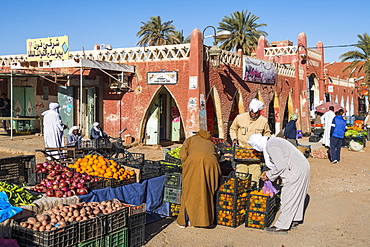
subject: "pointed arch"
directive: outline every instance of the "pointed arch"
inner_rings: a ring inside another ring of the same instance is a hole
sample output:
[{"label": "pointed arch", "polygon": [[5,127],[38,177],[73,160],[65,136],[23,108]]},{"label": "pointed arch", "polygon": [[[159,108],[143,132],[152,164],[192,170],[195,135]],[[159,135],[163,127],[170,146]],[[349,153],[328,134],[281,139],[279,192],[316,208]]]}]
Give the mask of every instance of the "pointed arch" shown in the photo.
[{"label": "pointed arch", "polygon": [[[213,86],[208,94],[206,106],[207,108],[207,117],[210,121],[206,120],[208,121],[206,122],[211,124],[207,126],[208,130],[208,131],[212,131],[212,133],[218,132],[217,133],[219,138],[225,138],[225,134],[224,132],[222,115],[221,102],[219,94],[216,88],[216,87]],[[217,127],[217,129],[216,130],[213,128]]]},{"label": "pointed arch", "polygon": [[345,109],[346,109],[347,112],[346,113],[347,116],[351,116],[349,115],[350,113],[350,107],[349,96],[347,96]]},{"label": "pointed arch", "polygon": [[[164,125],[166,126],[165,130],[160,130],[159,135],[164,134],[166,140],[168,136],[172,135],[175,128],[170,128],[175,124],[179,126],[178,130],[176,129],[178,132],[179,138],[182,139],[185,137],[183,126],[184,126],[181,108],[179,108],[176,99],[173,95],[171,91],[164,85],[159,87],[153,94],[145,111],[144,117],[142,119],[140,123],[140,141],[145,143],[146,137],[146,130],[148,125],[150,114],[153,113],[153,107],[158,106],[157,104],[159,103],[159,106],[162,107],[161,111],[160,116],[165,123]],[[161,98],[162,102],[158,101],[160,96],[167,95],[165,101]],[[177,112],[178,116],[174,117],[173,113]],[[176,108],[176,111],[171,112],[173,108]]]}]

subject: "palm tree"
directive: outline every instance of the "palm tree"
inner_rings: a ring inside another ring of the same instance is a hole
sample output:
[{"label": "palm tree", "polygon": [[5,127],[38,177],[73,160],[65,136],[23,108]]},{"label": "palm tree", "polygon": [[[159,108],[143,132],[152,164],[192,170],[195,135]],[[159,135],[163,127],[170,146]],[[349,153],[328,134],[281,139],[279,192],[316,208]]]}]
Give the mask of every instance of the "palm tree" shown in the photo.
[{"label": "palm tree", "polygon": [[140,38],[141,38],[137,44],[141,46],[153,46],[173,44],[175,42],[176,42],[174,34],[175,32],[175,27],[171,24],[173,20],[162,23],[161,16],[151,17],[148,22],[140,22],[143,24],[140,28],[140,31],[135,35]]},{"label": "palm tree", "polygon": [[340,61],[343,62],[350,60],[353,60],[352,63],[345,67],[342,71],[343,72],[346,70],[352,69],[356,67],[359,72],[364,69],[365,75],[365,82],[370,85],[370,37],[368,33],[364,33],[363,35],[358,34],[357,37],[358,35],[359,40],[355,46],[356,47],[360,49],[360,50],[349,51],[341,55],[339,58],[343,60]]},{"label": "palm tree", "polygon": [[190,36],[189,36],[185,38],[183,34],[183,30],[181,31],[175,31],[174,34],[174,42],[175,40],[174,44],[177,44],[190,43]]},{"label": "palm tree", "polygon": [[242,48],[244,54],[250,55],[257,46],[259,37],[263,35],[263,36],[267,36],[266,32],[259,29],[260,27],[267,26],[265,23],[257,24],[256,21],[260,18],[247,11],[236,11],[229,16],[225,16],[219,24],[218,30],[230,31],[233,35],[232,37],[223,41],[220,47],[221,49],[237,51]]}]

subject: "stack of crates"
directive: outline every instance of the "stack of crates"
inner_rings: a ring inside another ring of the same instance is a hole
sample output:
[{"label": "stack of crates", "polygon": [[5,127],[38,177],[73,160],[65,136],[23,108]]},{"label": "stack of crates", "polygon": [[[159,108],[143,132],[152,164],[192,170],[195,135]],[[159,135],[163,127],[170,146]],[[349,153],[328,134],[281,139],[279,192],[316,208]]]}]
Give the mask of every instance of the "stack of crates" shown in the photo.
[{"label": "stack of crates", "polygon": [[250,189],[251,175],[246,173],[235,172],[231,172],[228,176],[222,176],[221,178],[219,190],[217,191],[216,204],[216,210],[217,224],[235,228],[243,223],[244,223],[246,210],[248,199],[248,190]]},{"label": "stack of crates", "polygon": [[257,189],[250,192],[248,199],[248,203],[245,226],[251,228],[263,229],[271,225],[274,220],[277,211],[279,207],[278,204],[278,200],[275,194],[272,198],[268,195],[263,194],[262,189]]},{"label": "stack of crates", "polygon": [[145,235],[146,213],[146,204],[144,203],[138,206],[126,204],[127,207],[129,207],[128,220],[128,246],[131,247],[139,247],[144,245],[145,243]]}]

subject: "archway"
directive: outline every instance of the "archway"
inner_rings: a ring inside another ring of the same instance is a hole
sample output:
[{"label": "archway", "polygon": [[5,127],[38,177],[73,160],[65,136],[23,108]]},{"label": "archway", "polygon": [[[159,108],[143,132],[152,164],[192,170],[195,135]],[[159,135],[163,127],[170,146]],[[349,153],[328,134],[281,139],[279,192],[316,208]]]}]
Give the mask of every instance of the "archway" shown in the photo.
[{"label": "archway", "polygon": [[210,133],[212,133],[214,137],[217,137],[225,139],[222,116],[221,106],[221,102],[217,90],[213,87],[210,92],[208,96],[206,104],[207,116],[207,130],[212,132]]},{"label": "archway", "polygon": [[142,140],[145,144],[152,145],[157,145],[161,143],[170,142],[177,142],[183,140],[185,136],[181,115],[176,102],[166,87],[161,86],[153,97],[150,105],[148,108],[143,121],[143,126],[142,130],[143,136]]},{"label": "archway", "polygon": [[315,74],[311,74],[308,78],[307,87],[308,93],[308,97],[310,114],[311,118],[314,118],[315,116],[315,107],[319,105],[320,105],[320,100],[319,83],[317,78]]}]

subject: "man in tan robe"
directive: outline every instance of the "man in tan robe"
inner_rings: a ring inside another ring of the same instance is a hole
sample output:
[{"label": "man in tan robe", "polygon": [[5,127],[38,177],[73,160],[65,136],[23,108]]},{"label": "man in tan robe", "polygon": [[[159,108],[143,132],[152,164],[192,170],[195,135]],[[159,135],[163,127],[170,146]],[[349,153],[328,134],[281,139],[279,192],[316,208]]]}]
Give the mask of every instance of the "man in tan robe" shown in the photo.
[{"label": "man in tan robe", "polygon": [[214,224],[215,208],[214,196],[219,184],[219,177],[221,173],[216,150],[214,145],[210,140],[211,134],[207,131],[201,130],[195,135],[185,140],[180,152],[180,157],[182,161],[182,191],[180,211],[177,220],[178,225],[181,227],[189,226],[188,221],[190,222],[191,226],[200,227],[208,227]]},{"label": "man in tan robe", "polygon": [[[260,115],[260,112],[263,108],[263,103],[257,99],[253,99],[250,103],[249,108],[249,112],[243,113],[238,115],[234,120],[230,128],[230,137],[234,144],[238,144],[241,146],[248,146],[248,140],[252,134],[259,133],[265,136],[271,136],[271,132],[268,125],[268,121],[266,117]],[[236,169],[237,172],[250,173],[252,176],[252,181],[258,184],[261,171],[261,164],[237,164]]]},{"label": "man in tan robe", "polygon": [[253,148],[266,154],[275,166],[275,167],[262,175],[262,180],[267,181],[265,180],[275,181],[278,177],[282,177],[281,202],[280,215],[274,226],[265,228],[265,231],[272,233],[287,234],[288,230],[296,228],[303,220],[305,201],[307,194],[310,177],[310,164],[301,152],[289,142],[283,138],[275,137],[269,138],[260,134],[253,134],[250,138],[248,142]]}]

